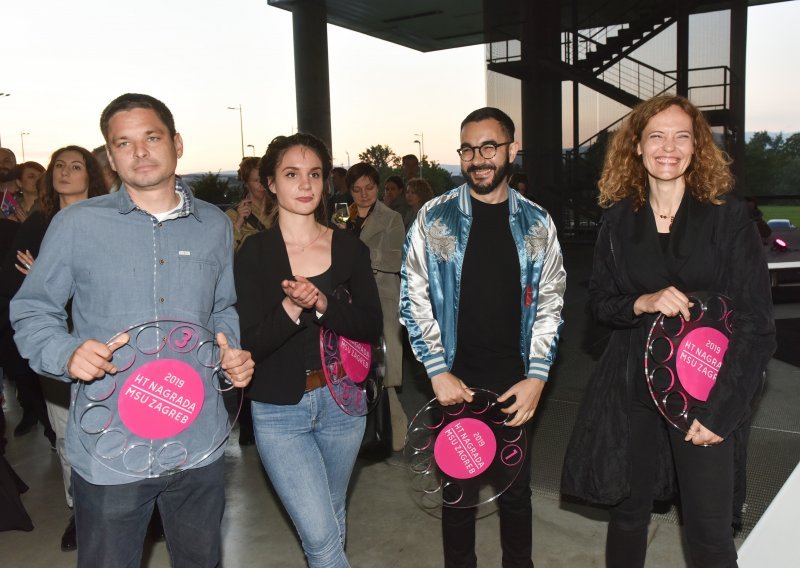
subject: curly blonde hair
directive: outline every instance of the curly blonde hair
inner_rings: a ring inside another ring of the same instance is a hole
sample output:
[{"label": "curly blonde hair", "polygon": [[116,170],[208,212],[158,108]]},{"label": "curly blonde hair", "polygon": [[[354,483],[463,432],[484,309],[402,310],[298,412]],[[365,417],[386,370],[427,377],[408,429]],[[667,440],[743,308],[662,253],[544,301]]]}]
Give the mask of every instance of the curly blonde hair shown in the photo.
[{"label": "curly blonde hair", "polygon": [[691,161],[684,175],[686,186],[694,198],[702,202],[721,204],[719,197],[732,189],[734,181],[729,169],[730,159],[715,143],[710,127],[703,113],[687,99],[681,96],[661,95],[650,99],[636,106],[624,122],[621,128],[613,133],[610,140],[602,173],[598,185],[600,191],[598,201],[600,206],[606,208],[623,199],[632,198],[636,211],[643,206],[647,195],[647,183],[648,175],[641,156],[636,153],[643,131],[652,117],[672,106],[677,106],[692,119],[695,148]]}]

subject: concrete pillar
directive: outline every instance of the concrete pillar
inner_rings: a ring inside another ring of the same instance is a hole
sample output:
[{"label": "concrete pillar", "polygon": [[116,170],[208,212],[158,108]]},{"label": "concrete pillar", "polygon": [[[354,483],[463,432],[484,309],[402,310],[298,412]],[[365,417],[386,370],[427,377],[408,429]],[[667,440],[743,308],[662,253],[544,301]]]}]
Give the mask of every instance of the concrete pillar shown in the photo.
[{"label": "concrete pillar", "polygon": [[313,0],[296,0],[292,13],[297,120],[298,131],[313,134],[323,140],[330,148],[332,143],[327,34],[326,8],[324,2],[317,2]]},{"label": "concrete pillar", "polygon": [[526,65],[528,77],[522,81],[522,107],[524,167],[536,200],[547,209],[560,228],[561,222],[562,172],[562,104],[561,77],[542,63],[548,60],[557,64],[560,60],[560,3],[547,0],[533,0],[529,2],[521,2],[523,15],[522,38],[522,60]]},{"label": "concrete pillar", "polygon": [[688,79],[689,61],[689,12],[686,0],[680,0],[677,5],[677,51],[676,55],[677,65],[677,94],[688,97],[689,77]]},{"label": "concrete pillar", "polygon": [[745,94],[747,19],[747,0],[733,0],[731,4],[730,31],[730,66],[731,70],[730,107],[730,131],[727,150],[733,160],[731,169],[737,180],[736,190],[748,189],[742,186],[745,170]]}]

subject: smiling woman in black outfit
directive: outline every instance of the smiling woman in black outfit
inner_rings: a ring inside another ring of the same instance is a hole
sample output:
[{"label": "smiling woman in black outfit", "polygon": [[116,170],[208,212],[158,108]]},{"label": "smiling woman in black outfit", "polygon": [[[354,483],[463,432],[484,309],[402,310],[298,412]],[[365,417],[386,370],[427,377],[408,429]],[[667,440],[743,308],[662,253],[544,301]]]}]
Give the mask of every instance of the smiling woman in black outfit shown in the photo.
[{"label": "smiling woman in black outfit", "polygon": [[[733,184],[726,156],[715,144],[708,124],[700,111],[682,96],[659,96],[637,106],[611,140],[600,183],[600,205],[606,209],[596,246],[589,289],[591,309],[596,319],[613,330],[606,350],[591,377],[566,457],[562,480],[562,492],[611,507],[606,550],[608,567],[643,567],[653,500],[670,498],[679,486],[690,565],[704,568],[737,566],[731,526],[740,515],[744,496],[744,470],[747,439],[754,402],[763,384],[763,372],[776,346],[769,280],[761,241],[743,203],[729,194]],[[663,420],[650,397],[644,373],[644,355],[648,331],[657,315],[689,317],[689,293],[703,291],[724,294],[733,300],[733,333],[715,384],[705,404],[688,413],[689,433],[681,433]]]}]

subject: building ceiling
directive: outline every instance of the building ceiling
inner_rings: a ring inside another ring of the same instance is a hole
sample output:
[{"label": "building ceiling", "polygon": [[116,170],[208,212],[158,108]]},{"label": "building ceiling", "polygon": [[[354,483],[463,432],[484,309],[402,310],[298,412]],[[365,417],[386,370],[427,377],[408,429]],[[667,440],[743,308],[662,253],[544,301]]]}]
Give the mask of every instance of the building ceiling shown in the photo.
[{"label": "building ceiling", "polygon": [[[516,39],[521,38],[521,3],[531,0],[268,0],[269,5],[290,11],[300,2],[325,3],[328,23],[424,52]],[[665,3],[661,0],[562,0],[562,29],[572,29],[573,11],[577,13],[578,29],[583,29],[625,23],[633,10],[644,12],[663,10]],[[732,2],[717,0],[686,0],[692,13],[710,12],[727,8]],[[748,7],[787,0],[747,0]],[[673,7],[678,3],[666,4]]]}]

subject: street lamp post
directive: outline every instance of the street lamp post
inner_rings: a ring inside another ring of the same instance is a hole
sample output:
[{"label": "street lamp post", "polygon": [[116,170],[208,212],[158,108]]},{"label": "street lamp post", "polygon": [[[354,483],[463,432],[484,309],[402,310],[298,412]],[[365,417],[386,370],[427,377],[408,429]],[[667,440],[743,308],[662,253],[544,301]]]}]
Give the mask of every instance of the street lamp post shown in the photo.
[{"label": "street lamp post", "polygon": [[24,136],[31,134],[28,132],[20,132],[21,145],[22,161],[23,162],[25,162],[25,153],[24,140]]},{"label": "street lamp post", "polygon": [[424,153],[424,132],[414,133],[414,136],[418,136],[418,140],[413,141],[419,145],[420,161],[420,176],[422,176],[423,163]]},{"label": "street lamp post", "polygon": [[242,107],[240,103],[235,107],[231,106],[227,107],[229,110],[236,110],[238,109],[240,117],[240,126],[241,148],[241,156],[244,157],[245,155],[243,137],[243,126]]},{"label": "street lamp post", "polygon": [[[0,98],[2,98],[10,96],[10,93],[0,93]],[[2,147],[2,140],[0,136],[0,147]]]}]

